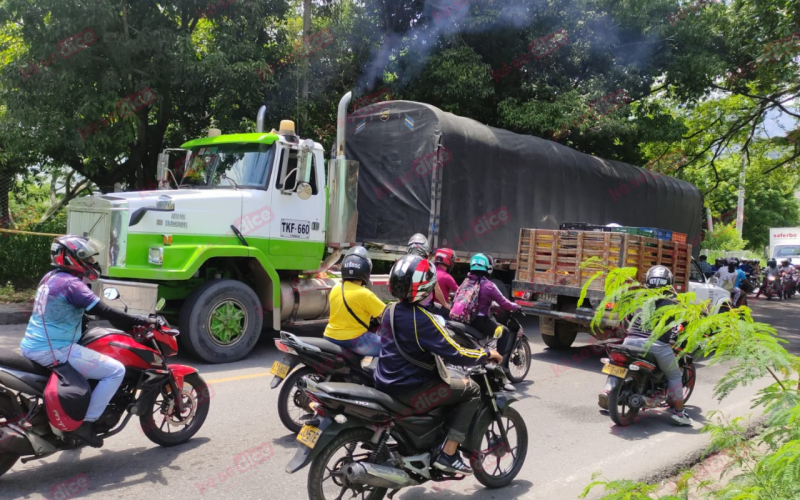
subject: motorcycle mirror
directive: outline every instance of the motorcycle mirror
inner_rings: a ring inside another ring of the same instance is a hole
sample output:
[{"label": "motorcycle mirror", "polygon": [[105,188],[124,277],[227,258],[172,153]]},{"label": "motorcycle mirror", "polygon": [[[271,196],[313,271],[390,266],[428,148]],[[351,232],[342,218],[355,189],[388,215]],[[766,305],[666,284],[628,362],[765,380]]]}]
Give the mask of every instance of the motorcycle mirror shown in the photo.
[{"label": "motorcycle mirror", "polygon": [[120,295],[117,289],[112,287],[104,288],[103,295],[105,299],[113,301],[116,300],[120,298]]},{"label": "motorcycle mirror", "polygon": [[164,308],[166,300],[162,297],[158,301],[155,308],[156,311],[160,311]]}]

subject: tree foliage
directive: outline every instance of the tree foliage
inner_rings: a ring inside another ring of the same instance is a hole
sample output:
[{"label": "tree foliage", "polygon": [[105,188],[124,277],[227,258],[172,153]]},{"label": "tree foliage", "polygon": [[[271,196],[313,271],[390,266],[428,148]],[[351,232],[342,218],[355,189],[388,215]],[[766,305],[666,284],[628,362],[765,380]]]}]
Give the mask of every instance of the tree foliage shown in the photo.
[{"label": "tree foliage", "polygon": [[708,232],[701,246],[703,249],[710,250],[733,251],[741,250],[745,248],[747,242],[743,240],[734,224],[725,224],[721,223],[715,225],[712,231]]}]

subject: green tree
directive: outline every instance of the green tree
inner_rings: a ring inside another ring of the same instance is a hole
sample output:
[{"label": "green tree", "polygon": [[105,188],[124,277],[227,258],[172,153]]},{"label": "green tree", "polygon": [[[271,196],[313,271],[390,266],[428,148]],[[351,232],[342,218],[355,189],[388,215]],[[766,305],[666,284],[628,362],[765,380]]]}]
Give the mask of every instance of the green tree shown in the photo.
[{"label": "green tree", "polygon": [[710,250],[733,251],[741,250],[745,248],[747,242],[742,239],[737,230],[734,224],[716,224],[711,232],[707,232],[705,240],[701,244],[702,249]]}]

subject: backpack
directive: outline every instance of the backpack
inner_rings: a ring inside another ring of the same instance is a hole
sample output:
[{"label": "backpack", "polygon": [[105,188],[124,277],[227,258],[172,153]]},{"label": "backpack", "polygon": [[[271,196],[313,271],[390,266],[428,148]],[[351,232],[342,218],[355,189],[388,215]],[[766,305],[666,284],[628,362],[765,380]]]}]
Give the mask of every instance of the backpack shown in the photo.
[{"label": "backpack", "polygon": [[467,324],[471,323],[476,318],[480,291],[481,277],[473,283],[469,278],[463,282],[456,291],[449,317],[450,320]]}]

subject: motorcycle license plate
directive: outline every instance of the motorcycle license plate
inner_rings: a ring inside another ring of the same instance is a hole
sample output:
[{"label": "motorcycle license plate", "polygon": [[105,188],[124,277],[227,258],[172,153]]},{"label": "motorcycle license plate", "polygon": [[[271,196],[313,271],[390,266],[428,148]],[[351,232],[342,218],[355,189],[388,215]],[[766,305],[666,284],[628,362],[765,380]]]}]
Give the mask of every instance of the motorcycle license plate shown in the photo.
[{"label": "motorcycle license plate", "polygon": [[275,361],[272,366],[270,373],[274,375],[283,379],[287,376],[290,369],[290,366],[284,364],[278,361]]},{"label": "motorcycle license plate", "polygon": [[306,446],[313,449],[315,446],[322,432],[321,430],[313,426],[308,425],[304,425],[300,431],[297,437],[297,441]]},{"label": "motorcycle license plate", "polygon": [[625,368],[606,363],[604,366],[602,373],[624,379],[626,377],[628,370]]}]

